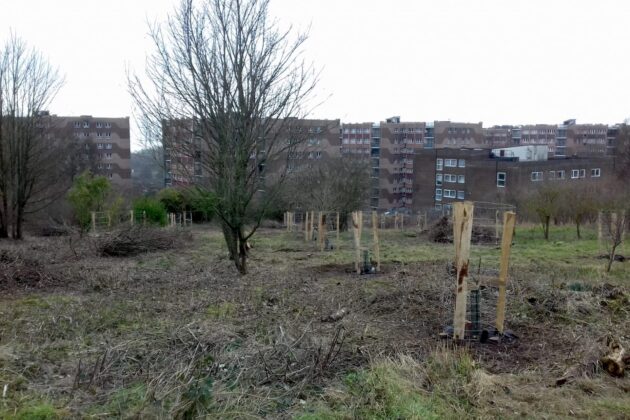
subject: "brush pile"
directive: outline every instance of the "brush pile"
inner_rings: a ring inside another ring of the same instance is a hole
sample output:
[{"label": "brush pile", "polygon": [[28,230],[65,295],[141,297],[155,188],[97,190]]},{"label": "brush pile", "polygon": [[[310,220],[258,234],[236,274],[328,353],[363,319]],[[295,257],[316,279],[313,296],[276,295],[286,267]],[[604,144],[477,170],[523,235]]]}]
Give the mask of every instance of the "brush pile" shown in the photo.
[{"label": "brush pile", "polygon": [[96,239],[96,249],[98,254],[102,256],[117,257],[135,256],[143,253],[176,248],[182,245],[186,241],[191,240],[191,233],[176,229],[164,229],[139,226],[133,226],[135,227],[118,230],[104,234]]},{"label": "brush pile", "polygon": [[57,279],[40,264],[37,260],[24,257],[20,251],[0,250],[0,290],[27,288],[39,288],[56,283]]}]

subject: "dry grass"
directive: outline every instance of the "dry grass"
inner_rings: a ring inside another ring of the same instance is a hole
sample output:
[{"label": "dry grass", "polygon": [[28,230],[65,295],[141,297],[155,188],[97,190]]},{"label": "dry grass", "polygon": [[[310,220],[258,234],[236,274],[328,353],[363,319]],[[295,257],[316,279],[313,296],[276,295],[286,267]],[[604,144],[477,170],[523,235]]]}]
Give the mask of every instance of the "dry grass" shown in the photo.
[{"label": "dry grass", "polygon": [[[218,231],[197,229],[186,246],[113,259],[100,256],[92,238],[37,238],[18,244],[0,243],[3,267],[30,267],[47,274],[56,281],[6,286],[0,302],[0,393],[7,384],[6,397],[0,399],[0,418],[39,410],[60,417],[96,417],[193,418],[206,415],[217,418],[327,418],[438,418],[458,416],[505,417],[527,415],[615,417],[629,404],[627,379],[614,379],[592,367],[593,349],[609,334],[628,345],[630,326],[630,305],[621,262],[611,277],[595,278],[567,259],[585,257],[562,254],[558,263],[563,269],[554,271],[516,255],[508,290],[508,325],[519,337],[518,341],[496,345],[469,344],[465,349],[446,348],[436,335],[452,320],[453,279],[448,270],[450,246],[430,244],[422,237],[410,237],[398,232],[383,232],[383,273],[375,276],[352,275],[352,252],[348,235],[333,252],[318,254],[315,244],[305,244],[299,236],[266,229],[254,240],[250,275],[236,276]],[[321,320],[345,307],[349,313],[335,323]],[[558,388],[555,381],[574,368],[576,373],[568,383]],[[476,252],[490,262],[496,251],[486,247]],[[528,251],[535,245],[517,241],[514,252]],[[481,272],[493,272],[486,261]]]}]

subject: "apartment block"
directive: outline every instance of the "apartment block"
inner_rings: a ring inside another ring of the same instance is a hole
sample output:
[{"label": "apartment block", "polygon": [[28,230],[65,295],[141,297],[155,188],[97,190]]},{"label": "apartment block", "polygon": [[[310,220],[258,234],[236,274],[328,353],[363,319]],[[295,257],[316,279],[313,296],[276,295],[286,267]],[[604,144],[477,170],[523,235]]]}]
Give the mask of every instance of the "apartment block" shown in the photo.
[{"label": "apartment block", "polygon": [[420,170],[416,171],[413,186],[414,191],[413,212],[429,208],[442,209],[450,209],[454,202],[466,200],[476,201],[513,203],[517,197],[543,182],[551,182],[562,184],[591,182],[602,186],[614,176],[615,159],[611,157],[602,157],[548,158],[548,145],[533,145],[519,147],[492,149],[440,149],[420,151],[415,157],[416,165]]},{"label": "apartment block", "polygon": [[450,148],[473,147],[483,147],[485,138],[482,123],[462,123],[447,121],[434,121],[435,148]]},{"label": "apartment block", "polygon": [[[340,137],[340,120],[302,119],[284,121],[279,129],[283,131],[277,143],[278,147],[282,147],[293,141],[297,141],[299,146],[288,151],[275,161],[271,161],[265,157],[263,151],[253,152],[249,158],[259,166],[261,174],[276,174],[285,169],[289,172],[297,171],[300,166],[327,159],[341,158]],[[203,184],[207,179],[207,162],[202,161],[209,145],[199,137],[199,128],[192,119],[174,119],[163,122],[162,132],[164,148],[165,186],[185,186],[193,184]],[[263,138],[261,144],[265,142]]]},{"label": "apartment block", "polygon": [[[299,137],[301,146],[287,153],[287,161],[270,162],[262,156],[252,154],[251,159],[263,159],[260,171],[272,176],[286,163],[288,172],[298,170],[300,166],[328,159],[363,159],[370,168],[369,208],[410,213],[419,208],[446,206],[457,200],[474,200],[501,201],[509,199],[511,193],[531,184],[531,173],[541,173],[542,180],[555,175],[577,180],[593,178],[592,182],[602,182],[611,175],[619,128],[599,124],[577,124],[575,120],[567,120],[560,124],[503,125],[484,128],[482,123],[402,121],[400,117],[396,116],[378,122],[343,123],[338,120],[297,119],[283,126],[288,141]],[[179,120],[164,127],[165,136],[171,139],[165,145],[166,185],[186,184],[203,181],[203,169],[198,160],[204,153],[195,136],[191,121]],[[578,171],[576,179],[569,176],[574,169]]]},{"label": "apartment block", "polygon": [[81,156],[83,160],[83,166],[91,169],[93,173],[107,177],[115,187],[122,191],[131,191],[130,140],[130,128],[129,117],[116,118],[104,117],[94,117],[90,115],[74,116],[61,116],[53,115],[48,117],[50,134],[56,138],[67,139],[74,139],[81,151]]}]

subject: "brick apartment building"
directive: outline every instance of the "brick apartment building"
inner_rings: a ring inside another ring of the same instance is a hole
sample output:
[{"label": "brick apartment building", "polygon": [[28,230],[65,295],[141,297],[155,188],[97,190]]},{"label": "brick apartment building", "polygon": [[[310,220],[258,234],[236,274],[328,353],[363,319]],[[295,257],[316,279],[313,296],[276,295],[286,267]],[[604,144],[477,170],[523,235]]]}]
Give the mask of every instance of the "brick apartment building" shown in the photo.
[{"label": "brick apartment building", "polygon": [[[265,161],[266,173],[274,173],[280,170],[279,165],[284,170],[285,163],[288,173],[297,170],[300,166],[313,162],[341,157],[340,120],[332,120],[303,119],[288,122],[284,124],[284,132],[278,144],[290,141],[297,138],[301,143],[300,147],[285,154],[286,162],[282,157],[281,162]],[[208,146],[195,134],[196,130],[192,119],[166,120],[162,126],[164,147],[165,186],[184,186],[197,183],[203,184],[207,175],[202,155]],[[254,154],[251,159],[259,159]],[[364,158],[369,158],[369,152]]]},{"label": "brick apartment building", "polygon": [[130,138],[130,130],[129,117],[117,118],[84,116],[65,116],[49,115],[47,127],[50,136],[58,139],[67,140],[73,139],[80,148],[84,166],[90,168],[93,173],[107,177],[117,189],[123,192],[131,191]]},{"label": "brick apartment building", "polygon": [[[406,122],[397,117],[392,117],[380,122],[342,123],[338,120],[296,120],[292,129],[307,137],[303,148],[288,155],[287,170],[291,172],[312,161],[340,158],[363,159],[369,165],[371,181],[369,207],[373,209],[411,212],[421,208],[447,206],[455,200],[508,201],[521,189],[532,185],[531,173],[542,173],[545,180],[553,173],[563,174],[557,181],[590,179],[594,182],[604,182],[612,173],[618,128],[599,124],[576,124],[575,120],[568,120],[559,125],[542,124],[513,126],[509,125],[484,128],[481,123],[465,123],[445,121],[423,122]],[[195,142],[189,122],[181,122],[165,127],[164,132],[175,138],[165,149],[166,178],[165,186],[193,183],[203,176],[201,167],[195,160],[195,154],[202,153],[198,147],[194,153],[177,153],[178,143],[191,145]],[[502,186],[497,184],[497,176],[503,177]],[[579,171],[576,178],[571,177],[573,169]],[[267,169],[269,174],[275,171],[271,164]],[[441,158],[442,172],[436,170]],[[525,153],[533,153],[537,158],[528,157]],[[497,156],[490,156],[494,148]],[[584,177],[579,176],[583,168]]]},{"label": "brick apartment building", "polygon": [[516,147],[495,149],[440,149],[420,151],[415,157],[416,171],[413,187],[414,191],[413,212],[431,208],[439,209],[451,207],[453,202],[465,200],[504,203],[513,203],[518,196],[546,181],[562,184],[591,182],[603,185],[614,176],[615,158],[603,156],[596,157],[548,158],[548,150],[546,145],[532,145]]}]

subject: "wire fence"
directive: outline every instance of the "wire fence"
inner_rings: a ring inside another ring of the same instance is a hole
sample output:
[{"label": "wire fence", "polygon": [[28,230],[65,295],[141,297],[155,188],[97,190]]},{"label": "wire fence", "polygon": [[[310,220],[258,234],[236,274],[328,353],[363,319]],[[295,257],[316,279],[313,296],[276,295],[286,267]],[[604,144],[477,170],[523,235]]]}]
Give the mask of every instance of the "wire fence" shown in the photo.
[{"label": "wire fence", "polygon": [[108,211],[91,213],[91,224],[90,228],[93,233],[107,231],[124,226],[145,225],[164,225],[164,227],[182,227],[191,226],[193,221],[192,212],[187,211],[176,213],[167,213],[166,223],[157,223],[148,217],[146,211],[138,211],[131,210],[120,212],[112,212]]}]

